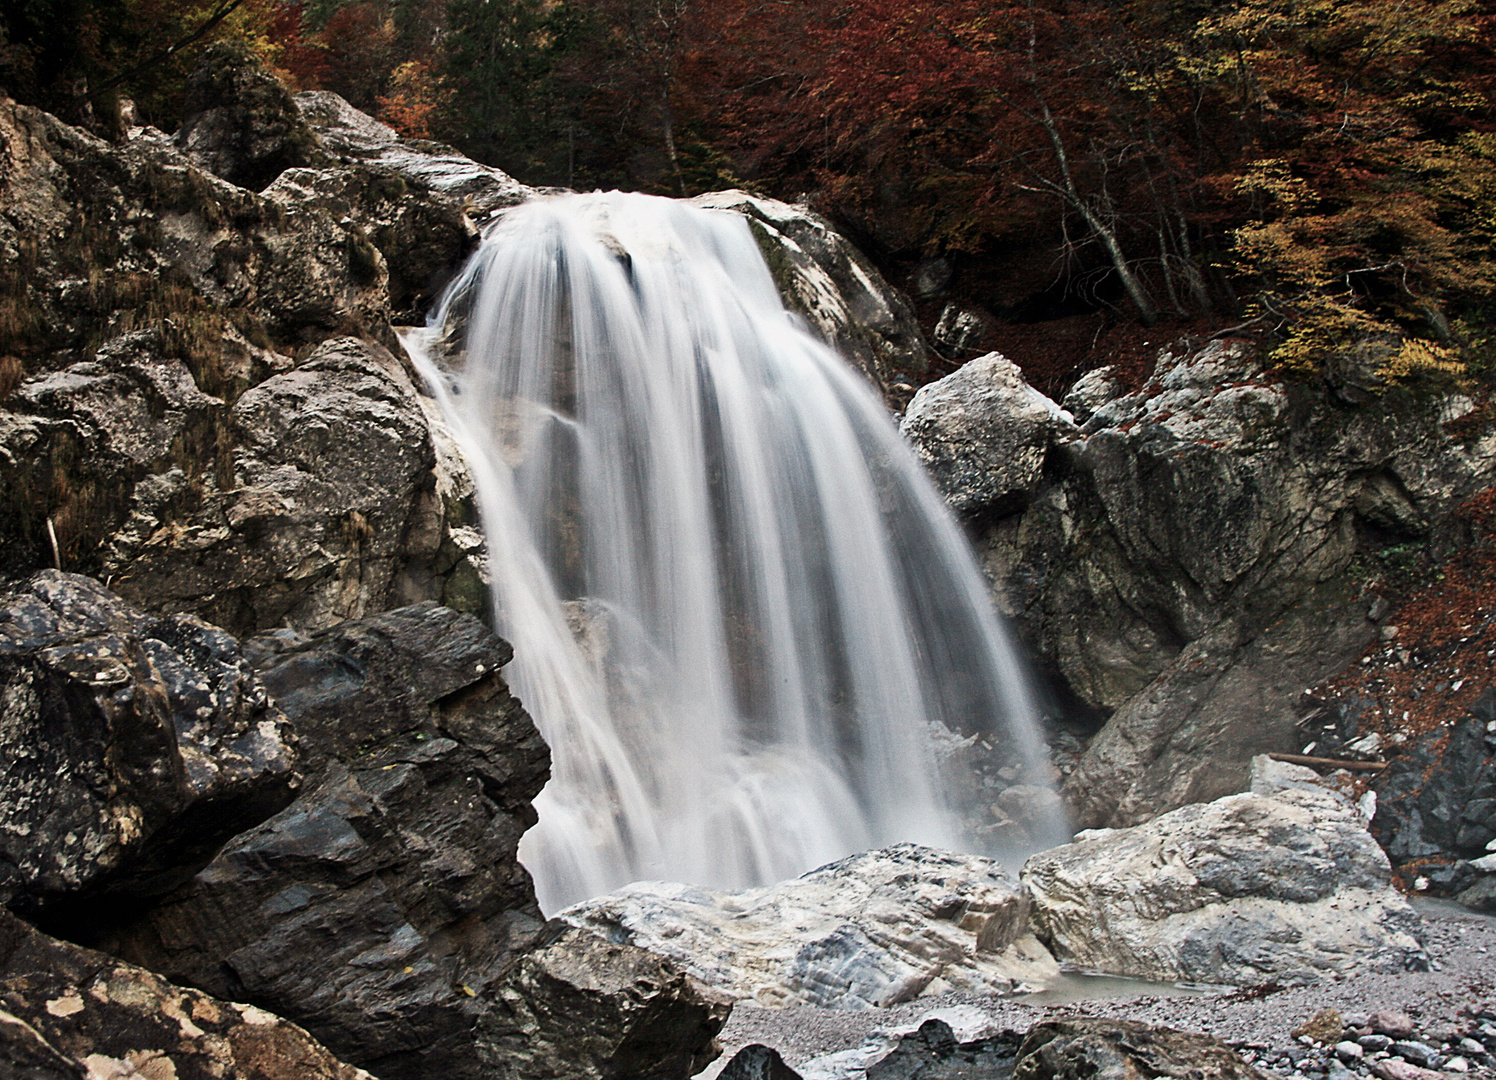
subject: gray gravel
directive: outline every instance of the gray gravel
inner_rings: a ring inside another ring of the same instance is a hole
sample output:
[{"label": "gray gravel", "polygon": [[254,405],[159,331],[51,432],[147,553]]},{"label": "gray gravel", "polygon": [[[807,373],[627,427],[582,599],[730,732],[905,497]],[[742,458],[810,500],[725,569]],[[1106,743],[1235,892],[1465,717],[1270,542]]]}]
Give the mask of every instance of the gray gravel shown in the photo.
[{"label": "gray gravel", "polygon": [[[738,1005],[721,1037],[726,1052],[702,1077],[710,1078],[745,1044],[762,1043],[776,1049],[796,1069],[827,1054],[855,1049],[880,1031],[910,1030],[931,1010],[949,1011],[948,1019],[963,1040],[1004,1029],[1023,1031],[1046,1017],[1076,1014],[1127,1018],[1216,1036],[1236,1046],[1250,1045],[1260,1058],[1302,1049],[1291,1032],[1322,1009],[1332,1008],[1346,1014],[1398,1009],[1412,1017],[1422,1032],[1447,1027],[1470,1029],[1474,1013],[1496,1009],[1496,920],[1445,904],[1419,902],[1424,921],[1423,939],[1436,970],[1414,973],[1353,975],[1319,985],[1266,991],[1200,991],[1106,979],[1074,978],[1058,992],[1019,998],[961,995],[928,998],[886,1009],[850,1011],[811,1008],[771,1009]],[[1494,1070],[1476,1066],[1465,1076],[1489,1078]]]}]

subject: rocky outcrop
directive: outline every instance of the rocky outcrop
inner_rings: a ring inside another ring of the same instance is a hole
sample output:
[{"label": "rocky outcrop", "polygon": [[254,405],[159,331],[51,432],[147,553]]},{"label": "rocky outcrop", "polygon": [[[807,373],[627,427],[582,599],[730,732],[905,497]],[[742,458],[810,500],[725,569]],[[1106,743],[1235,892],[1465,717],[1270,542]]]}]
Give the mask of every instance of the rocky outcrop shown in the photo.
[{"label": "rocky outcrop", "polygon": [[902,405],[928,367],[928,352],[923,335],[905,299],[888,285],[872,262],[832,228],[829,223],[808,209],[735,191],[706,194],[691,200],[696,206],[737,212],[747,219],[787,307],[804,318],[815,333],[849,359],[890,399]]},{"label": "rocky outcrop", "polygon": [[238,186],[261,191],[286,169],[323,163],[328,159],[285,86],[256,62],[246,46],[236,41],[224,41],[207,48],[187,83],[183,121],[174,139],[194,164]]},{"label": "rocky outcrop", "polygon": [[1419,920],[1403,898],[1390,887],[1390,865],[1349,800],[1330,790],[1277,786],[1268,793],[1248,792],[1177,809],[1138,827],[1078,833],[1074,843],[1037,854],[1026,863],[1020,876],[1033,897],[1035,930],[1062,963],[1077,969],[1155,980],[1250,986],[1315,982],[1352,970],[1427,970],[1428,959],[1415,935]]},{"label": "rocky outcrop", "polygon": [[1009,993],[1040,984],[1058,973],[1054,963],[1028,932],[1028,899],[996,861],[905,844],[844,859],[785,883],[728,894],[661,881],[639,883],[564,910],[558,918],[670,958],[707,984],[738,999],[770,1006],[804,1004],[853,1009],[880,1007],[951,990]]},{"label": "rocky outcrop", "polygon": [[548,777],[548,754],[535,728],[498,673],[512,651],[477,619],[428,602],[311,634],[285,630],[247,642],[267,686],[301,736],[309,782],[291,806],[232,840],[192,881],[102,935],[108,950],[220,997],[243,1000],[302,1024],[335,1052],[388,1080],[432,1076],[452,1078],[612,1075],[610,1061],[628,1073],[649,1063],[669,1077],[704,1055],[726,1014],[725,1004],[659,958],[558,926],[546,933],[529,876],[516,860],[519,837],[536,819],[530,803]]},{"label": "rocky outcrop", "polygon": [[485,600],[473,558],[480,557],[474,542],[464,551],[456,537],[473,508],[444,495],[430,420],[408,368],[385,348],[347,336],[327,341],[303,361],[244,392],[227,412],[231,482],[190,494],[192,480],[183,469],[149,476],[136,485],[129,517],[112,539],[103,564],[114,588],[139,603],[192,613],[238,632],[288,624],[313,629],[432,594],[467,610],[481,610]]},{"label": "rocky outcrop", "polygon": [[521,833],[536,820],[530,802],[548,777],[548,755],[539,735],[498,674],[511,651],[476,619],[427,603],[307,636],[285,631],[249,645],[292,724],[307,734],[309,786],[286,810],[234,838],[198,877],[104,939],[109,949],[179,981],[230,999],[248,1001],[306,1026],[336,1052],[385,1078],[415,1075],[470,1076],[480,1071],[471,1032],[501,971],[538,933],[542,924],[531,882],[514,857]]},{"label": "rocky outcrop", "polygon": [[925,386],[914,395],[900,427],[953,509],[968,520],[988,519],[1019,508],[1040,483],[1044,462],[1053,443],[1076,434],[1071,418],[1050,400],[1026,384],[1018,367],[999,353],[991,353],[967,363],[950,376]]},{"label": "rocky outcrop", "polygon": [[339,1061],[298,1027],[251,1006],[217,1000],[194,990],[173,986],[154,974],[110,957],[46,937],[0,908],[0,1073],[18,1080],[101,1080],[105,1078],[172,1078],[176,1080],[374,1080],[366,1072]]},{"label": "rocky outcrop", "polygon": [[477,235],[460,195],[436,191],[324,147],[286,91],[244,54],[227,46],[210,50],[192,84],[191,114],[176,143],[152,129],[135,129],[123,145],[107,144],[36,110],[0,101],[0,361],[0,571],[12,576],[55,565],[105,578],[147,610],[193,612],[238,634],[290,623],[310,629],[427,597],[475,611],[486,603],[475,509],[460,460],[433,447],[449,441],[390,327],[394,304],[415,319],[449,265],[461,262]]},{"label": "rocky outcrop", "polygon": [[87,578],[44,570],[0,595],[0,749],[7,764],[0,776],[0,903],[56,920],[63,910],[94,919],[124,898],[163,893],[196,873],[232,835],[265,819],[292,800],[300,784],[295,735],[228,634],[189,616],[152,617],[124,603]]},{"label": "rocky outcrop", "polygon": [[[1081,825],[1129,825],[1189,802],[1208,800],[1244,788],[1249,758],[1265,751],[1297,751],[1298,694],[1354,660],[1378,630],[1359,557],[1395,538],[1428,537],[1457,502],[1496,480],[1496,438],[1484,427],[1457,437],[1442,426],[1474,408],[1458,394],[1398,389],[1350,400],[1322,386],[1286,381],[1266,370],[1252,345],[1218,340],[1198,349],[1165,349],[1148,384],[1131,394],[1105,373],[1088,378],[1066,399],[1081,427],[1060,430],[1017,389],[988,400],[1004,419],[970,425],[1015,448],[1047,447],[1041,474],[979,485],[993,469],[991,448],[975,436],[955,436],[923,419],[906,427],[918,451],[938,465],[934,474],[980,534],[979,549],[996,597],[1074,712],[1108,720],[1066,781],[1065,792]],[[968,400],[958,373],[922,391],[930,399]]]},{"label": "rocky outcrop", "polygon": [[[1410,887],[1420,879],[1441,896],[1474,887],[1481,872],[1473,864],[1488,856],[1488,846],[1496,841],[1496,730],[1487,730],[1494,720],[1472,711],[1444,728],[1426,732],[1402,748],[1376,782],[1377,807],[1371,828]],[[1475,709],[1484,712],[1492,705],[1478,700]],[[1496,694],[1490,694],[1486,702],[1496,703]]]}]

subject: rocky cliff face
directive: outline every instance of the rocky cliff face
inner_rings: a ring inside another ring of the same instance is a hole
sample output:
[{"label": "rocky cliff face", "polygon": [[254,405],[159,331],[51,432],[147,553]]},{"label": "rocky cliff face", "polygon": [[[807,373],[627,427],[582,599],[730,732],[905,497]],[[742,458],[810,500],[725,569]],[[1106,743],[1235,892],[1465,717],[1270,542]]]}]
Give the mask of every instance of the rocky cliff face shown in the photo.
[{"label": "rocky cliff face", "polygon": [[1263,751],[1296,751],[1299,694],[1358,657],[1385,614],[1369,591],[1365,555],[1389,543],[1435,534],[1458,502],[1496,481],[1496,440],[1485,426],[1457,436],[1444,426],[1472,412],[1473,403],[1459,394],[1394,390],[1378,395],[1283,379],[1265,368],[1246,342],[1212,342],[1200,348],[1164,350],[1147,385],[1130,394],[1103,370],[1082,380],[1060,409],[1035,409],[1033,392],[995,360],[976,361],[919,393],[906,416],[905,430],[975,531],[994,594],[1073,707],[1108,719],[1068,777],[1065,791],[1082,825],[1130,825],[1169,809],[1244,789],[1249,757]]}]

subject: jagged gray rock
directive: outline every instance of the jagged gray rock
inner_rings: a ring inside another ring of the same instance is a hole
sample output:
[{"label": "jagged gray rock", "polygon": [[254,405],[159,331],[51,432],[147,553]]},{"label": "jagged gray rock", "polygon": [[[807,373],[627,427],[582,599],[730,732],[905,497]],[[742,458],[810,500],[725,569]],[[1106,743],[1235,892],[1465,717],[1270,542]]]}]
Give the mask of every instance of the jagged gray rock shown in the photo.
[{"label": "jagged gray rock", "polygon": [[973,519],[1009,512],[1021,505],[1039,484],[1046,455],[1056,440],[1076,432],[1070,416],[1024,381],[1019,367],[997,352],[970,361],[951,375],[920,388],[907,408],[900,428],[957,514]]},{"label": "jagged gray rock", "polygon": [[477,1033],[488,1054],[488,1070],[481,1075],[498,1080],[608,1080],[615,1077],[648,1077],[660,1080],[684,1080],[705,1068],[721,1051],[715,1039],[730,1013],[731,999],[706,987],[660,956],[565,924],[553,923],[535,949],[525,955],[497,990],[495,1005],[480,1018]]},{"label": "jagged gray rock", "polygon": [[1009,993],[1042,984],[1059,973],[1051,958],[1028,932],[1028,899],[996,861],[906,844],[844,858],[789,882],[726,894],[675,883],[643,882],[568,908],[557,917],[670,958],[705,983],[739,999],[770,1006],[801,1004],[850,1009],[880,1007],[951,990]]},{"label": "jagged gray rock", "polygon": [[[1080,712],[1108,720],[1065,782],[1064,792],[1082,826],[1131,825],[1174,807],[1242,789],[1254,753],[1295,750],[1298,694],[1354,660],[1377,630],[1356,557],[1392,537],[1429,537],[1456,503],[1496,480],[1496,438],[1487,425],[1458,438],[1442,426],[1474,407],[1459,394],[1394,390],[1353,405],[1319,386],[1287,382],[1270,372],[1249,343],[1215,341],[1200,348],[1164,350],[1146,386],[1123,395],[1101,375],[1074,400],[1085,416],[1077,436],[1051,445],[1038,480],[997,519],[968,510],[995,596],[1045,670]],[[975,452],[938,472],[937,477],[982,476]],[[973,506],[968,481],[952,479],[947,491],[957,507]]]},{"label": "jagged gray rock", "polygon": [[923,335],[905,299],[885,282],[878,268],[822,218],[807,209],[737,191],[708,193],[690,200],[694,205],[736,212],[747,218],[787,307],[805,318],[812,329],[861,369],[882,393],[921,377],[928,369],[928,351]]},{"label": "jagged gray rock", "polygon": [[1075,842],[1030,857],[1020,876],[1032,895],[1034,928],[1061,962],[1085,970],[1154,980],[1249,986],[1314,982],[1348,970],[1427,970],[1428,959],[1416,937],[1419,919],[1402,896],[1390,887],[1390,864],[1347,798],[1326,789],[1279,788],[1270,794],[1244,793],[1171,811],[1141,826],[1078,833]]},{"label": "jagged gray rock", "polygon": [[7,764],[0,778],[0,899],[13,909],[106,911],[116,895],[138,897],[166,891],[196,873],[231,836],[262,821],[290,802],[300,784],[295,736],[228,634],[189,616],[153,617],[133,608],[85,577],[44,570],[0,595],[0,746]]},{"label": "jagged gray rock", "polygon": [[456,1078],[483,1074],[472,1030],[506,968],[540,931],[542,920],[528,875],[515,859],[519,837],[536,820],[530,801],[548,778],[548,754],[535,728],[498,673],[512,650],[476,619],[427,602],[309,635],[284,630],[247,645],[292,724],[307,733],[308,787],[285,811],[234,838],[197,878],[103,939],[110,951],[221,997],[245,1000],[303,1024],[334,1051],[384,1077],[432,1075]]},{"label": "jagged gray rock", "polygon": [[138,1078],[184,1080],[375,1080],[368,1073],[340,1061],[298,1027],[251,1006],[220,1001],[194,990],[174,986],[152,973],[98,953],[46,937],[0,907],[0,1071],[10,1080],[92,1080]]}]

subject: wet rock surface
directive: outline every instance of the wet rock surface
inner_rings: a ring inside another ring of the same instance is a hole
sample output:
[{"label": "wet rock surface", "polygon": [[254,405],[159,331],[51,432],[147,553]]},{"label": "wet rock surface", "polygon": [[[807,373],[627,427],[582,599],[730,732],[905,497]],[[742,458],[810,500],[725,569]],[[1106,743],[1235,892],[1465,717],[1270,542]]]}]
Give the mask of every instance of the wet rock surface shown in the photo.
[{"label": "wet rock surface", "polygon": [[564,910],[558,917],[617,941],[626,941],[670,958],[702,981],[736,998],[766,1005],[812,1004],[845,1009],[871,1009],[957,989],[1003,993],[1041,984],[1058,973],[1054,963],[1028,932],[1029,900],[996,861],[906,844],[846,858],[787,883],[726,894],[662,881],[639,883]]},{"label": "wet rock surface", "polygon": [[133,608],[85,577],[44,570],[0,594],[0,740],[6,763],[0,774],[0,897],[12,908],[50,915],[110,905],[110,896],[161,893],[193,875],[234,834],[260,822],[290,802],[301,784],[296,737],[231,636],[188,615],[159,618]]},{"label": "wet rock surface", "polygon": [[372,1080],[368,1073],[340,1061],[298,1027],[254,1007],[217,1000],[195,990],[174,986],[152,973],[90,950],[51,939],[0,909],[0,1071],[14,1080],[97,1080],[104,1078],[196,1080]]},{"label": "wet rock surface", "polygon": [[1324,789],[1280,788],[1267,794],[1249,792],[1180,808],[1138,827],[1078,833],[1076,842],[1031,856],[1020,875],[1033,896],[1035,929],[1061,962],[1078,969],[1154,980],[1247,986],[1321,981],[1356,971],[1425,970],[1430,962],[1418,938],[1419,918],[1390,884],[1390,866],[1349,800]]},{"label": "wet rock surface", "polygon": [[915,383],[928,369],[928,349],[918,324],[904,297],[888,286],[874,264],[822,218],[807,209],[737,191],[708,193],[690,201],[697,206],[736,212],[746,217],[788,309],[804,317],[813,330],[867,375],[876,388],[897,404],[906,401]]}]

